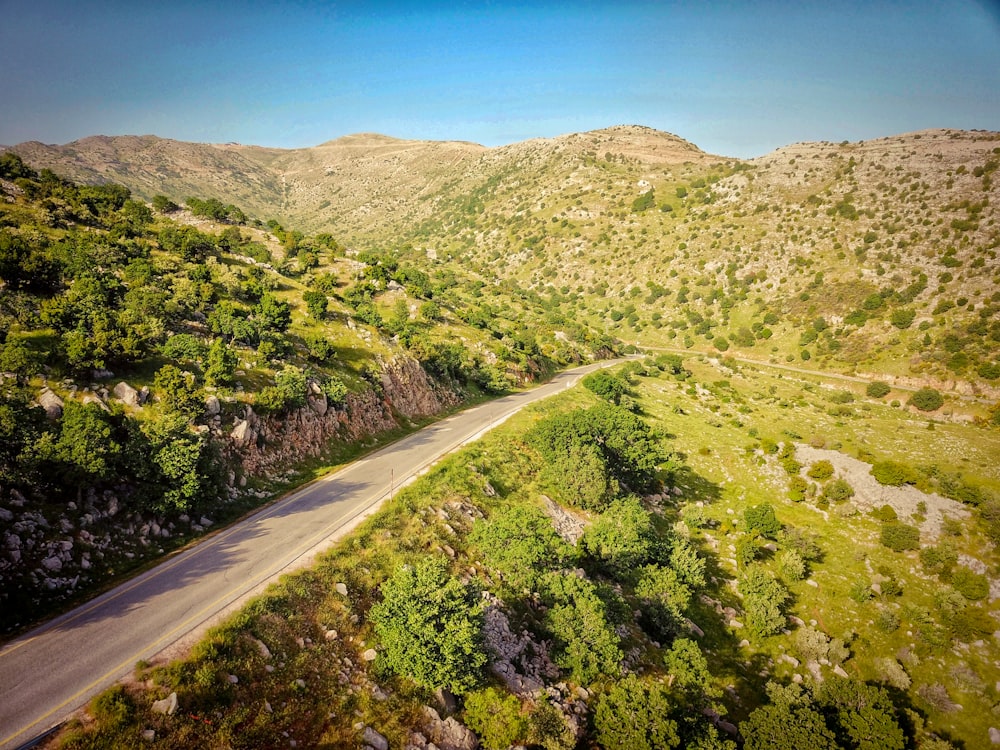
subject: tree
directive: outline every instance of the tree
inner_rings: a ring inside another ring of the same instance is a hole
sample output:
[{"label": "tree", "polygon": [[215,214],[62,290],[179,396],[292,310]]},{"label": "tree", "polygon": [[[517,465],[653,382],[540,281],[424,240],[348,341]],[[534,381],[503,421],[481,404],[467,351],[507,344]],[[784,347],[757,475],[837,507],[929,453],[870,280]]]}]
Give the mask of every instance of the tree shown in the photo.
[{"label": "tree", "polygon": [[838,750],[835,738],[809,695],[798,685],[783,687],[772,682],[766,688],[772,702],[754,710],[745,722],[739,726],[745,741],[745,750],[800,750],[805,747],[814,750]]},{"label": "tree", "polygon": [[154,379],[154,391],[165,408],[192,417],[196,415],[202,407],[202,403],[197,391],[193,374],[168,364],[161,367],[157,372]]},{"label": "tree", "polygon": [[67,401],[64,406],[60,435],[55,445],[55,455],[63,464],[78,488],[78,495],[82,493],[82,487],[86,482],[103,480],[111,476],[122,448],[113,438],[112,426],[108,417],[102,409],[93,403],[84,404],[74,401]]},{"label": "tree", "polygon": [[788,591],[759,564],[750,564],[744,571],[739,580],[738,586],[743,598],[743,607],[748,630],[753,637],[761,638],[778,632],[786,624],[782,608],[788,597]]},{"label": "tree", "polygon": [[660,750],[679,746],[680,740],[676,721],[670,717],[673,708],[667,688],[661,683],[644,680],[634,675],[629,675],[613,685],[599,700],[594,717],[596,738],[600,746],[609,750]]},{"label": "tree", "polygon": [[931,388],[922,388],[913,393],[907,403],[911,405],[924,412],[934,411],[940,408],[944,402],[942,395],[935,389]]},{"label": "tree", "polygon": [[681,631],[686,611],[691,601],[693,594],[691,589],[672,568],[653,565],[647,565],[638,572],[638,580],[634,589],[636,597],[640,598],[643,627],[653,636],[665,640],[673,637]]},{"label": "tree", "polygon": [[430,689],[445,688],[459,695],[474,688],[481,681],[481,671],[487,660],[482,643],[483,614],[481,601],[476,590],[448,574],[445,561],[437,557],[427,557],[413,566],[401,566],[381,587],[382,601],[372,607],[368,614],[383,647],[380,658],[389,669]]},{"label": "tree", "polygon": [[749,507],[744,510],[744,516],[748,532],[753,533],[758,533],[765,537],[774,538],[781,529],[781,525],[776,518],[773,507],[768,502],[757,506]]},{"label": "tree", "polygon": [[615,578],[622,579],[645,564],[659,562],[665,555],[666,545],[662,544],[655,529],[651,515],[643,508],[640,500],[633,495],[613,502],[589,526],[581,539],[581,547],[586,553],[606,567]]},{"label": "tree", "polygon": [[529,720],[521,711],[521,703],[516,696],[504,693],[493,687],[469,693],[465,699],[464,718],[466,723],[477,735],[483,747],[489,750],[504,750],[519,743],[527,737],[529,729]]},{"label": "tree", "polygon": [[816,690],[816,701],[835,729],[839,745],[860,750],[903,750],[907,743],[902,729],[895,716],[895,709],[887,692],[884,687],[871,686],[857,680],[835,678],[822,682]]},{"label": "tree", "polygon": [[306,304],[310,316],[318,320],[323,320],[326,315],[328,307],[328,297],[324,292],[313,290],[308,290],[302,294],[303,300]]},{"label": "tree", "polygon": [[517,593],[525,589],[534,590],[544,574],[559,567],[571,556],[572,550],[556,533],[551,520],[541,509],[533,505],[508,505],[493,513],[487,521],[480,520],[475,523],[470,539],[481,551],[486,565],[500,573],[505,584]]},{"label": "tree", "polygon": [[547,593],[553,603],[545,614],[545,623],[555,642],[555,664],[570,671],[571,678],[581,684],[590,683],[602,674],[610,676],[619,674],[623,654],[619,646],[619,639],[609,619],[607,606],[598,594],[596,586],[590,580],[553,572],[546,577]]},{"label": "tree", "polygon": [[626,379],[619,374],[609,373],[603,370],[599,370],[585,376],[582,381],[583,386],[600,397],[615,404],[619,404],[622,397],[629,392],[629,385]]},{"label": "tree", "polygon": [[890,393],[891,388],[887,383],[880,381],[873,381],[866,386],[866,395],[872,398],[882,398]]},{"label": "tree", "polygon": [[712,684],[713,679],[708,667],[707,660],[698,645],[693,640],[686,638],[678,638],[672,643],[670,648],[664,656],[664,664],[670,676],[670,687],[684,695],[688,704],[697,707],[708,698],[720,697],[721,691]]},{"label": "tree", "polygon": [[207,367],[205,371],[205,379],[207,384],[215,386],[224,385],[231,385],[234,381],[234,375],[239,359],[222,338],[214,340],[208,351],[207,360]]},{"label": "tree", "polygon": [[291,308],[288,303],[280,300],[270,294],[264,294],[253,310],[252,316],[262,331],[273,331],[279,333],[285,332],[291,324]]}]

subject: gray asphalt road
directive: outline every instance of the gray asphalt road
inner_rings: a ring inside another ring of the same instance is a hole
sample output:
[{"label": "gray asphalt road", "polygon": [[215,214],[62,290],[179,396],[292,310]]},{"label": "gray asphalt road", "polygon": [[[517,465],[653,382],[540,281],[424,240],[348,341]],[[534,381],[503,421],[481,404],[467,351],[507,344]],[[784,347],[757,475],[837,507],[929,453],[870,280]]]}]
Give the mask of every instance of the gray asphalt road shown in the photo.
[{"label": "gray asphalt road", "polygon": [[520,408],[572,385],[583,374],[611,363],[600,363],[557,374],[550,382],[531,391],[508,396],[461,412],[380,450],[323,479],[306,486],[280,502],[207,539],[111,591],[8,644],[0,653],[0,748],[15,748],[55,726],[96,694],[129,673],[139,659],[149,659],[267,581],[274,579],[390,493],[390,482],[397,486]]}]

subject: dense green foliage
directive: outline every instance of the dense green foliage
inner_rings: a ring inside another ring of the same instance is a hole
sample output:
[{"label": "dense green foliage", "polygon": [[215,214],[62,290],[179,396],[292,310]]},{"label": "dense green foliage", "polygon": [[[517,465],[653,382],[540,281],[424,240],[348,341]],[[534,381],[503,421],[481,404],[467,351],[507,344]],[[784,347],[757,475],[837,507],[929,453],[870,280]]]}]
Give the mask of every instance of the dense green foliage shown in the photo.
[{"label": "dense green foliage", "polygon": [[483,621],[482,609],[475,589],[465,585],[449,575],[444,561],[436,557],[427,557],[413,566],[400,567],[381,587],[382,601],[372,607],[369,615],[383,648],[379,656],[387,668],[430,688],[445,688],[457,694],[465,693],[481,682],[481,670],[487,659],[481,642]]}]

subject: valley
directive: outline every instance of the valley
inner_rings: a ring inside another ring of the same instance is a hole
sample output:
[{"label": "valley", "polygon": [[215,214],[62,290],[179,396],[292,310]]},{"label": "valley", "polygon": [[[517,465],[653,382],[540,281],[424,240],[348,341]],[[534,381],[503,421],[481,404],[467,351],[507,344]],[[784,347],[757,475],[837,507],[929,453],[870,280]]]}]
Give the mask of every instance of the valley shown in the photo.
[{"label": "valley", "polygon": [[62,146],[23,143],[0,155],[0,368],[7,372],[1,405],[4,630],[13,635],[267,502],[445,414],[544,381],[571,366],[632,355],[512,417],[408,485],[307,569],[284,576],[177,659],[144,655],[126,681],[95,697],[50,746],[484,748],[974,748],[1000,742],[1000,556],[1000,231],[995,212],[1000,135],[983,131],[932,130],[854,143],[798,143],[749,161],[706,154],[683,138],[636,125],[494,147],[360,134],[296,151],[102,135]]}]

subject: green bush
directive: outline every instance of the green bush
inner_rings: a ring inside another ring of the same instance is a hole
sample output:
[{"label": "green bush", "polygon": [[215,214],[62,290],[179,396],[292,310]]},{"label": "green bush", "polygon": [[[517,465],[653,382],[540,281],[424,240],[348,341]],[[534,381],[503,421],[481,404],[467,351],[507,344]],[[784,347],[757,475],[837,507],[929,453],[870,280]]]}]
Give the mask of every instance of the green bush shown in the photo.
[{"label": "green bush", "polygon": [[532,505],[517,504],[503,506],[487,520],[478,520],[474,525],[470,540],[482,553],[485,564],[502,576],[504,583],[516,591],[524,589],[534,590],[544,574],[557,568],[570,558],[572,550],[557,534],[548,516],[539,507]]},{"label": "green bush", "polygon": [[834,502],[842,502],[847,500],[854,495],[853,487],[844,479],[839,478],[831,481],[826,484],[823,490],[822,496],[828,500]]},{"label": "green bush", "polygon": [[881,531],[880,540],[883,545],[897,552],[920,549],[920,532],[916,527],[896,521],[883,524]]},{"label": "green bush", "polygon": [[516,696],[503,693],[492,686],[483,690],[472,692],[466,696],[464,714],[465,724],[475,732],[482,746],[488,750],[504,750],[511,746],[519,744],[527,737],[529,729],[528,717],[521,713],[521,703]]},{"label": "green bush", "polygon": [[834,472],[834,468],[832,464],[829,460],[821,460],[814,463],[807,471],[807,475],[815,480],[820,481],[827,479],[832,476]]},{"label": "green bush", "polygon": [[600,746],[609,750],[658,750],[678,747],[680,743],[677,722],[670,718],[673,708],[668,688],[661,683],[643,680],[635,675],[629,675],[613,685],[601,698],[594,714],[596,738]]},{"label": "green bush", "polygon": [[951,577],[951,584],[962,596],[971,601],[978,601],[986,598],[989,594],[990,589],[989,580],[985,575],[978,574],[963,566],[959,566],[954,571]]},{"label": "green bush", "polygon": [[774,538],[781,529],[781,525],[775,515],[773,507],[769,503],[764,503],[760,505],[749,507],[744,510],[744,515],[747,531],[751,533],[758,533],[763,536]]},{"label": "green bush", "polygon": [[866,388],[866,395],[872,398],[882,398],[890,393],[891,389],[887,383],[880,381],[872,381]]},{"label": "green bush", "polygon": [[875,463],[872,467],[870,472],[873,477],[881,484],[889,486],[901,486],[905,484],[912,484],[916,482],[918,477],[915,471],[907,465],[892,461],[883,461]]},{"label": "green bush", "polygon": [[601,370],[586,375],[581,382],[583,386],[600,397],[615,404],[619,404],[621,398],[629,392],[629,383],[622,375]]},{"label": "green bush", "polygon": [[922,388],[911,395],[907,403],[922,411],[933,411],[938,409],[943,405],[944,400],[941,394],[936,390],[932,388]]}]

